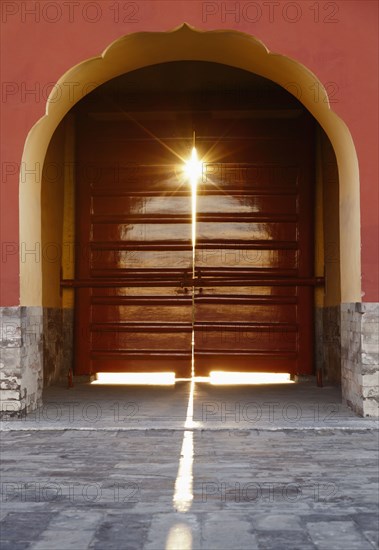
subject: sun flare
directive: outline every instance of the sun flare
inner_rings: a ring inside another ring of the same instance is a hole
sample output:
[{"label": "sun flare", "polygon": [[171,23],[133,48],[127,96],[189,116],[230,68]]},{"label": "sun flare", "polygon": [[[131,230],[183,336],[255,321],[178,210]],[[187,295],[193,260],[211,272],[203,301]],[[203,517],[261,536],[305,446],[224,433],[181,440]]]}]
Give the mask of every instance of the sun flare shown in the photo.
[{"label": "sun flare", "polygon": [[184,170],[187,177],[190,182],[192,187],[196,187],[202,173],[202,163],[203,162],[199,161],[196,147],[194,146],[192,150],[190,159],[185,163]]},{"label": "sun flare", "polygon": [[199,161],[197,151],[194,145],[192,149],[191,157],[184,166],[184,170],[185,174],[188,179],[191,186],[192,218],[192,244],[195,248],[196,240],[196,222],[197,200],[197,186],[202,173],[202,163],[203,162]]}]

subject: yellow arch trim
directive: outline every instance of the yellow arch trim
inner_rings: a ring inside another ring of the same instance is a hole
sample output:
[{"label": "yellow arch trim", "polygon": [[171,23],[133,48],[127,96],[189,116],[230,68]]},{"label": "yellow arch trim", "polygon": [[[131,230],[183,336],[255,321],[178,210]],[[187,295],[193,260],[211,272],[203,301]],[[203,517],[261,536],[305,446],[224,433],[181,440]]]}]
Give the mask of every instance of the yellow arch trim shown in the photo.
[{"label": "yellow arch trim", "polygon": [[[352,137],[346,125],[330,107],[328,95],[324,87],[315,75],[300,63],[288,57],[270,52],[261,41],[250,35],[236,31],[199,31],[185,24],[174,30],[166,32],[138,32],[121,37],[109,45],[100,56],[88,59],[73,67],[62,76],[52,90],[46,104],[46,114],[32,127],[25,142],[20,173],[20,240],[27,250],[35,248],[35,243],[41,243],[41,177],[36,184],[35,177],[28,175],[28,170],[37,167],[41,172],[49,143],[56,128],[68,111],[90,91],[109,80],[125,73],[151,65],[168,62],[190,60],[220,63],[258,74],[275,82],[297,97],[324,129],[332,144],[337,158],[340,186],[340,236],[341,302],[361,302],[360,208],[359,177],[358,160]],[[42,306],[42,262],[36,262],[32,254],[20,259],[20,304],[26,306]],[[27,185],[29,177],[32,181]]]}]

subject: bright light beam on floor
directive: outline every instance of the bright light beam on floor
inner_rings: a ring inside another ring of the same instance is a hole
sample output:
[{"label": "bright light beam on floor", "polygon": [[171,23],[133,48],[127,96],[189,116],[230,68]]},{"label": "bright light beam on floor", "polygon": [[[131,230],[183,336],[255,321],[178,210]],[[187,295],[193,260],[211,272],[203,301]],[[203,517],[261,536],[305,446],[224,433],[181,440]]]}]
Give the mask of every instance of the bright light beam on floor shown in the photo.
[{"label": "bright light beam on floor", "polygon": [[[175,490],[173,498],[173,502],[175,509],[179,512],[184,513],[188,511],[191,507],[193,499],[193,455],[194,451],[193,440],[193,432],[188,430],[194,427],[193,416],[195,380],[194,371],[194,330],[193,328],[191,341],[192,359],[190,389],[186,417],[184,426],[186,430],[183,435],[183,439],[179,464],[178,472],[175,484]],[[202,170],[202,163],[198,160],[197,151],[195,145],[195,131],[193,134],[193,145],[191,158],[186,164],[184,168],[191,186],[192,206],[192,272],[193,280],[195,277],[196,228],[197,190],[197,186]],[[194,321],[194,309],[195,288],[193,285],[192,290],[192,320]]]},{"label": "bright light beam on floor", "polygon": [[133,373],[106,373],[98,372],[96,380],[91,383],[94,385],[164,385],[175,385],[175,372]]},{"label": "bright light beam on floor", "polygon": [[[194,452],[193,439],[193,431],[185,431],[183,437],[181,452],[178,471],[175,484],[175,490],[173,500],[174,507],[179,512],[187,512],[191,507],[193,499],[193,456]],[[190,390],[185,423],[184,427],[188,429],[194,427],[193,418],[194,392],[195,382],[192,378],[190,385]]]},{"label": "bright light beam on floor", "polygon": [[210,384],[215,385],[262,384],[277,384],[294,383],[290,378],[290,374],[286,373],[273,373],[261,372],[257,373],[235,372],[213,371],[210,374]]},{"label": "bright light beam on floor", "polygon": [[192,534],[189,526],[183,523],[176,523],[170,530],[167,538],[165,550],[192,550]]},{"label": "bright light beam on floor", "polygon": [[196,425],[193,421],[194,398],[195,383],[195,379],[193,377],[191,380],[190,386],[190,390],[187,409],[185,425],[183,426],[187,429],[191,429]]},{"label": "bright light beam on floor", "polygon": [[184,431],[179,467],[175,483],[175,490],[173,500],[174,507],[178,512],[185,513],[191,508],[193,498],[193,431]]}]

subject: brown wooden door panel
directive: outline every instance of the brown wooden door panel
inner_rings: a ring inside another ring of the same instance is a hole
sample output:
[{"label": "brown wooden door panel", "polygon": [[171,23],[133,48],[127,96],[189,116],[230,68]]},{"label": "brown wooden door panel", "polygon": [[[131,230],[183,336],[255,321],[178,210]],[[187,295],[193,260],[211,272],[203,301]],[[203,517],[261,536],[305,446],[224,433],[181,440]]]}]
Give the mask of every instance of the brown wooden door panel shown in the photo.
[{"label": "brown wooden door panel", "polygon": [[[113,195],[124,196],[130,195],[139,197],[150,196],[169,196],[174,192],[180,192],[188,195],[188,189],[184,181],[182,167],[176,164],[170,163],[145,166],[137,162],[137,160],[132,158],[129,161],[123,157],[120,161],[115,163],[103,164],[96,163],[91,166],[92,175],[87,167],[87,174],[84,167],[81,171],[83,172],[82,181],[92,186],[94,197]],[[140,185],[142,180],[143,186]]]},{"label": "brown wooden door panel", "polygon": [[[312,289],[287,283],[295,277],[305,278],[313,276],[312,167],[312,124],[307,117],[287,120],[232,119],[221,112],[177,119],[176,114],[143,122],[149,129],[149,135],[137,123],[80,118],[78,123],[77,204],[77,224],[79,240],[76,263],[77,278],[89,280],[101,287],[77,289],[76,322],[76,374],[86,374],[101,371],[175,371],[177,376],[191,376],[191,342],[194,329],[195,374],[202,375],[214,370],[240,370],[303,373],[312,373]],[[198,186],[194,310],[192,300],[191,194],[183,173],[182,162],[190,154],[192,126],[196,119],[198,152],[204,158],[203,173]]]},{"label": "brown wooden door panel", "polygon": [[196,255],[196,266],[200,268],[215,268],[219,266],[244,268],[269,269],[267,268],[289,270],[296,274],[298,270],[297,266],[298,258],[298,252],[295,250],[267,250],[257,249],[257,250],[240,247],[235,246],[232,250],[228,248],[209,248],[197,250]]},{"label": "brown wooden door panel", "polygon": [[192,250],[182,251],[179,255],[177,250],[155,250],[151,251],[147,250],[120,250],[116,248],[112,250],[95,249],[92,255],[91,268],[96,269],[100,269],[104,271],[118,269],[122,269],[155,268],[180,268],[184,270],[190,269],[192,260]]},{"label": "brown wooden door panel", "polygon": [[212,196],[199,195],[197,202],[197,210],[198,214],[207,213],[215,213],[224,212],[229,215],[235,213],[236,217],[235,223],[239,223],[239,215],[244,213],[247,214],[261,213],[274,214],[297,214],[297,199],[296,195],[283,195],[279,194],[273,195],[253,195],[239,194],[235,196],[223,195],[219,195],[216,202]]},{"label": "brown wooden door panel", "polygon": [[[157,111],[149,111],[146,105],[142,107],[140,112],[128,113],[134,120],[128,120],[126,116],[123,121],[120,117],[114,120],[102,120],[98,117],[90,116],[86,117],[86,128],[92,140],[93,146],[104,143],[111,143],[116,146],[124,142],[153,139],[151,134],[158,135],[160,139],[178,141],[178,148],[176,152],[183,150],[183,141],[188,138],[195,124],[197,131],[197,141],[212,137],[211,144],[214,145],[216,137],[242,140],[250,139],[267,140],[294,140],[298,134],[299,126],[304,126],[305,120],[300,121],[298,117],[282,119],[277,118],[273,119],[252,119],[241,114],[236,118],[236,104],[226,113],[222,111],[204,111],[196,114],[188,111],[188,105],[183,113],[173,110],[166,109],[160,113],[162,118],[157,117]],[[140,124],[148,128],[149,134],[140,125]]]},{"label": "brown wooden door panel", "polygon": [[[198,148],[200,153],[212,150],[212,159],[208,160],[213,163],[213,159],[222,164],[234,164],[241,163],[265,165],[288,165],[292,159],[297,164],[298,155],[301,144],[298,140],[284,139],[280,138],[276,139],[262,139],[258,138],[250,139],[242,139],[238,136],[232,139],[224,138],[216,144],[212,140],[198,139]],[[228,173],[228,168],[224,166],[224,174]]]},{"label": "brown wooden door panel", "polygon": [[[225,286],[225,279],[228,275],[225,274],[220,277],[221,281],[217,281],[217,285],[212,286],[205,276],[202,280],[205,286],[197,288],[196,293],[198,297],[197,302],[198,304],[201,298],[203,303],[205,299],[210,298],[214,295],[218,295],[222,298],[229,298],[232,296],[237,298],[241,296],[249,298],[253,297],[257,299],[274,299],[274,296],[292,299],[296,299],[297,291],[297,286],[283,286],[283,284],[276,286],[271,286],[253,285],[253,279],[251,279],[249,286],[244,286],[243,280],[237,283],[233,286]],[[200,292],[199,288],[203,288]]]},{"label": "brown wooden door panel", "polygon": [[208,322],[210,323],[216,319],[225,322],[242,322],[268,323],[272,324],[285,322],[296,323],[296,304],[270,304],[266,303],[259,305],[255,305],[221,304],[196,304],[196,310],[195,317],[197,322]]},{"label": "brown wooden door panel", "polygon": [[[232,222],[208,222],[197,222],[197,247],[198,249],[203,245],[205,240],[209,241],[222,242],[222,240],[229,241],[233,246],[238,240],[249,241],[252,246],[258,241],[268,241],[267,245],[275,241],[279,243],[283,240],[285,244],[291,242],[294,246],[297,241],[297,228],[296,223],[286,222],[274,222],[269,225],[266,223],[250,223],[240,219],[240,223]],[[261,247],[264,243],[260,242]]]},{"label": "brown wooden door panel", "polygon": [[[146,371],[173,370],[180,376],[191,376],[192,298],[185,294],[185,284],[192,269],[191,224],[191,210],[189,189],[180,190],[179,180],[182,175],[177,173],[178,158],[156,142],[139,140],[135,132],[131,140],[117,134],[117,125],[103,124],[82,118],[79,125],[77,178],[78,184],[77,205],[80,246],[77,255],[77,276],[94,282],[98,287],[77,290],[77,334],[84,333],[83,338],[77,337],[78,360],[75,373],[84,374],[100,371]],[[120,280],[125,282],[113,288]]]},{"label": "brown wooden door panel", "polygon": [[[198,375],[207,375],[213,370],[267,370],[273,372],[312,373],[312,291],[308,288],[286,286],[286,278],[311,277],[313,273],[312,185],[312,139],[308,125],[299,121],[297,128],[292,127],[292,135],[267,139],[244,139],[238,148],[225,138],[214,146],[214,154],[219,162],[206,166],[200,188],[196,260],[198,281],[195,296],[195,370]],[[232,290],[238,285],[252,290],[236,293]],[[256,279],[267,280],[267,285],[260,287],[255,283]],[[278,279],[282,281],[270,287],[269,279]]]},{"label": "brown wooden door panel", "polygon": [[294,324],[291,331],[287,328],[278,328],[275,330],[271,327],[264,330],[259,327],[254,329],[246,326],[232,327],[226,325],[215,327],[200,326],[197,330],[195,343],[198,353],[202,350],[210,350],[214,349],[227,351],[232,350],[259,352],[266,352],[268,355],[271,352],[297,352],[297,328]]},{"label": "brown wooden door panel", "polygon": [[126,321],[136,321],[140,322],[144,321],[171,322],[190,322],[192,318],[192,310],[191,306],[181,306],[180,304],[176,306],[142,305],[138,306],[130,305],[117,306],[103,305],[93,306],[91,310],[91,315],[93,322],[98,323],[104,321],[112,323]]},{"label": "brown wooden door panel", "polygon": [[136,350],[140,351],[146,349],[147,341],[149,350],[163,350],[168,351],[173,349],[188,351],[191,344],[191,326],[189,331],[183,332],[176,331],[170,332],[166,330],[162,331],[158,327],[154,333],[152,329],[142,328],[137,332],[135,330],[126,332],[121,332],[117,330],[109,331],[102,329],[97,330],[91,329],[92,336],[91,347],[94,352],[106,350],[111,350],[118,352]]},{"label": "brown wooden door panel", "polygon": [[[155,282],[150,279],[147,280],[147,286],[141,286],[141,274],[135,274],[128,272],[132,280],[136,279],[136,286],[123,286],[116,288],[94,288],[92,294],[92,303],[101,303],[102,300],[120,304],[124,300],[148,300],[150,304],[152,301],[176,298],[182,305],[188,304],[191,308],[192,301],[190,295],[184,292],[184,289],[176,286],[170,286],[167,282],[166,278],[165,284],[160,286],[153,286]],[[156,276],[161,278],[161,273]]]},{"label": "brown wooden door panel", "polygon": [[92,210],[94,214],[105,215],[124,215],[127,220],[128,216],[135,214],[140,215],[158,214],[163,217],[166,214],[184,214],[191,215],[191,202],[188,195],[176,197],[172,196],[135,197],[119,196],[116,201],[114,196],[110,197],[94,197],[92,201]]},{"label": "brown wooden door panel", "polygon": [[269,162],[264,164],[260,162],[253,163],[249,162],[240,162],[236,163],[230,162],[226,164],[220,160],[218,161],[209,161],[203,165],[201,182],[199,186],[199,192],[217,191],[221,185],[224,191],[230,190],[240,194],[250,194],[257,191],[272,194],[276,192],[292,194],[297,187],[298,177],[298,166],[295,164]]},{"label": "brown wooden door panel", "polygon": [[[115,242],[120,243],[124,241],[136,241],[140,242],[153,243],[157,241],[168,241],[172,234],[173,229],[172,224],[156,223],[158,224],[147,224],[148,223],[121,223],[93,224],[93,240],[95,243],[108,242]],[[191,249],[191,233],[189,224],[176,224],[175,233],[175,241],[182,241],[187,244]]]}]

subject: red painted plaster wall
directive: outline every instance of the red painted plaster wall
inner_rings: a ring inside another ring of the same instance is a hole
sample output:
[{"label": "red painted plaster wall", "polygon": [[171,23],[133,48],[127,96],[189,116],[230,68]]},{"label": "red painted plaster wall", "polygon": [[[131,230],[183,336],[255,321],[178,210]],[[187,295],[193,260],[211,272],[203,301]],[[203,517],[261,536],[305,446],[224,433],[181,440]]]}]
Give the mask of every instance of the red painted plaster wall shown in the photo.
[{"label": "red painted plaster wall", "polygon": [[66,71],[83,60],[101,53],[107,45],[124,34],[140,31],[165,31],[186,22],[200,29],[233,29],[255,35],[271,50],[294,58],[312,70],[332,94],[332,107],[350,128],[358,153],[361,177],[363,301],[379,301],[378,270],[378,56],[378,3],[374,0],[311,1],[263,0],[251,1],[141,0],[133,2],[113,0],[52,0],[40,1],[2,0],[1,4],[1,57],[2,75],[1,132],[2,152],[1,205],[2,277],[1,305],[15,305],[19,304],[18,231],[18,167],[28,131],[44,113],[46,98],[52,85]]}]

